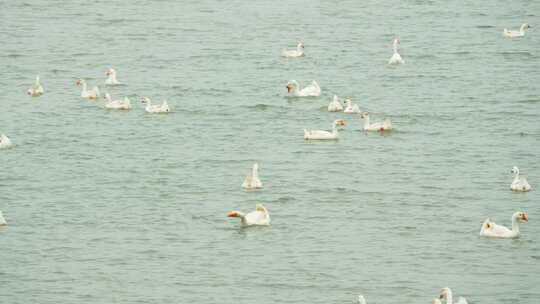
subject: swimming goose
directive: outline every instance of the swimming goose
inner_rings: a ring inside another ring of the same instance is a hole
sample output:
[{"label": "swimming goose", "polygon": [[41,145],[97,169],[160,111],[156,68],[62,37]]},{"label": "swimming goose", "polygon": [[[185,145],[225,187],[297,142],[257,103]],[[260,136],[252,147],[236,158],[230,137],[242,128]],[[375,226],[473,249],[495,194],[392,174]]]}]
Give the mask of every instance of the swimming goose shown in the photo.
[{"label": "swimming goose", "polygon": [[252,170],[251,174],[248,174],[245,179],[241,187],[245,189],[253,189],[262,188],[262,184],[259,178],[258,171],[258,165],[259,164],[255,163],[252,168]]},{"label": "swimming goose", "polygon": [[343,111],[343,107],[342,106],[338,100],[338,98],[335,94],[332,101],[328,106],[328,111],[331,112],[338,112]]},{"label": "swimming goose", "polygon": [[285,58],[290,57],[299,57],[304,55],[304,44],[302,43],[298,43],[297,48],[296,50],[291,50],[283,49],[282,56],[283,57]]},{"label": "swimming goose", "polygon": [[239,211],[232,211],[226,216],[231,217],[241,217],[241,226],[243,227],[255,225],[270,225],[270,217],[268,212],[266,208],[261,204],[256,204],[256,210],[245,214]]},{"label": "swimming goose", "polygon": [[120,85],[121,83],[117,80],[116,76],[116,72],[114,69],[110,68],[109,68],[106,74],[108,77],[108,78],[105,82],[105,83],[107,86],[111,86]]},{"label": "swimming goose", "polygon": [[300,90],[299,91],[300,86],[298,82],[295,80],[290,80],[285,86],[287,89],[289,94],[294,88],[294,95],[298,97],[319,96],[321,95],[321,89],[317,82],[314,79],[311,83]]},{"label": "swimming goose", "polygon": [[517,212],[512,215],[512,230],[511,230],[504,226],[495,224],[495,223],[490,221],[490,219],[485,220],[481,227],[480,236],[483,237],[506,238],[520,238],[520,233],[518,221],[523,221],[527,222],[529,217],[523,212]]},{"label": "swimming goose", "polygon": [[521,176],[520,177],[520,172],[518,168],[514,166],[511,172],[515,177],[510,187],[511,190],[514,191],[522,192],[526,192],[531,190],[531,186],[530,185],[527,181],[525,177]]},{"label": "swimming goose", "polygon": [[398,52],[398,45],[400,42],[399,38],[395,38],[393,42],[393,47],[394,53],[392,57],[390,59],[388,63],[388,64],[393,65],[397,65],[406,63],[404,61]]},{"label": "swimming goose", "polygon": [[105,94],[106,101],[105,108],[110,109],[126,110],[130,110],[131,108],[130,100],[126,97],[125,96],[123,100],[117,100],[113,101],[109,93]]},{"label": "swimming goose", "polygon": [[87,90],[87,85],[85,81],[86,80],[80,79],[76,81],[77,85],[82,85],[82,89],[81,96],[83,98],[94,99],[98,99],[100,96],[99,88],[97,86],[93,86],[91,90]]},{"label": "swimming goose", "polygon": [[149,113],[166,113],[170,112],[170,109],[166,100],[163,101],[162,104],[154,105],[151,104],[151,99],[147,97],[143,97],[140,101],[144,104],[146,104],[145,110]]},{"label": "swimming goose", "polygon": [[7,223],[4,217],[3,218],[3,214],[1,210],[0,213],[0,226],[4,226],[8,224]]},{"label": "swimming goose", "polygon": [[533,26],[534,25],[526,24],[522,24],[519,30],[520,31],[506,29],[506,27],[503,31],[503,36],[508,37],[514,38],[515,37],[523,37],[525,34],[524,29],[532,28]]},{"label": "swimming goose", "polygon": [[370,123],[369,113],[365,112],[363,112],[360,117],[364,119],[363,130],[368,131],[387,131],[392,130],[392,126],[391,122],[389,118],[385,118],[382,122],[379,122],[371,124]]},{"label": "swimming goose", "polygon": [[350,98],[351,97],[345,97],[344,102],[344,103],[346,106],[344,113],[354,114],[358,114],[362,112],[361,111],[358,106],[359,105],[353,104]]},{"label": "swimming goose", "polygon": [[1,136],[0,134],[0,149],[6,149],[11,147],[12,145],[11,141],[7,136],[2,134]]},{"label": "swimming goose", "polygon": [[40,84],[40,78],[38,74],[36,77],[36,82],[27,90],[27,94],[33,97],[37,97],[42,95],[44,93],[44,89],[43,88]]},{"label": "swimming goose", "polygon": [[331,140],[338,139],[339,137],[337,126],[344,126],[346,121],[342,120],[335,120],[332,124],[332,132],[325,131],[321,130],[308,130],[304,129],[304,139],[307,140]]}]

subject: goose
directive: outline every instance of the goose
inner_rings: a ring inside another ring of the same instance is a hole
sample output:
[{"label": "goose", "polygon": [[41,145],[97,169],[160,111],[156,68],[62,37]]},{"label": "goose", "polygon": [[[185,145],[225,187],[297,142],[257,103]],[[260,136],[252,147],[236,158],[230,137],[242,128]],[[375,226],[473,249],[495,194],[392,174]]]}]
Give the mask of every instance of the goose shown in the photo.
[{"label": "goose", "polygon": [[289,94],[294,88],[294,95],[298,97],[319,96],[321,95],[321,89],[317,82],[314,79],[311,83],[300,90],[299,91],[300,86],[298,82],[295,80],[290,80],[285,86],[287,89]]},{"label": "goose", "polygon": [[520,238],[520,233],[518,221],[523,221],[528,222],[528,216],[523,212],[517,212],[512,215],[512,230],[511,230],[504,226],[495,224],[495,223],[490,221],[490,219],[485,220],[481,227],[480,234],[481,237],[511,238]]},{"label": "goose", "polygon": [[43,95],[44,91],[43,87],[40,84],[40,78],[38,74],[36,77],[36,82],[27,90],[27,94],[33,97],[37,97]]},{"label": "goose", "polygon": [[1,210],[0,213],[0,226],[6,226],[7,224],[7,223],[4,217],[3,218],[3,214]]},{"label": "goose", "polygon": [[259,178],[258,171],[258,165],[259,164],[255,163],[252,168],[252,170],[251,174],[248,174],[245,179],[241,187],[245,189],[253,189],[262,188],[262,184]]},{"label": "goose", "polygon": [[346,121],[342,120],[335,120],[332,124],[332,132],[325,131],[321,130],[308,130],[304,129],[304,139],[307,140],[331,140],[338,139],[339,137],[337,126],[344,126]]},{"label": "goose", "polygon": [[104,108],[111,109],[125,110],[129,110],[131,109],[131,105],[129,100],[128,97],[124,97],[124,99],[122,100],[117,100],[113,101],[109,93],[105,93],[105,97],[107,101]]},{"label": "goose", "polygon": [[87,85],[85,81],[86,80],[80,79],[76,81],[77,85],[82,85],[82,89],[81,96],[83,98],[94,99],[98,99],[100,96],[99,88],[97,86],[93,86],[91,90],[87,90]]},{"label": "goose", "polygon": [[0,134],[0,149],[6,149],[11,147],[12,145],[11,141],[7,136],[2,134],[1,136]]},{"label": "goose", "polygon": [[532,28],[533,26],[534,25],[526,24],[522,24],[519,30],[520,31],[505,29],[507,28],[503,29],[503,36],[508,37],[514,38],[515,37],[521,37],[525,36],[524,28],[525,29]]},{"label": "goose", "polygon": [[142,104],[146,104],[145,110],[149,113],[169,113],[170,109],[166,100],[165,100],[160,104],[156,105],[152,105],[151,103],[151,99],[147,97],[143,97],[141,100]]},{"label": "goose", "polygon": [[398,45],[400,42],[399,38],[395,38],[393,42],[393,49],[394,53],[390,59],[388,63],[388,64],[393,65],[397,65],[406,63],[404,61],[398,52]]},{"label": "goose", "polygon": [[332,102],[328,105],[328,111],[331,112],[338,112],[343,111],[343,107],[342,106],[338,100],[338,97],[335,95],[334,94]]},{"label": "goose", "polygon": [[527,181],[525,177],[521,176],[520,176],[519,172],[520,172],[518,168],[515,165],[511,171],[511,172],[515,177],[510,187],[511,190],[514,191],[522,192],[526,192],[531,190],[531,186],[530,185]]},{"label": "goose", "polygon": [[359,105],[353,104],[350,98],[351,97],[345,97],[344,102],[344,103],[346,106],[344,113],[354,114],[358,114],[362,112],[361,111],[358,106]]},{"label": "goose", "polygon": [[382,122],[379,122],[371,124],[370,123],[369,113],[368,112],[364,112],[360,114],[362,119],[364,119],[363,130],[368,131],[388,131],[392,130],[392,126],[391,122],[389,118],[385,118]]},{"label": "goose", "polygon": [[108,78],[105,82],[105,83],[107,86],[111,86],[120,85],[121,83],[117,80],[116,76],[116,72],[114,69],[110,68],[109,68],[106,74],[108,77]]},{"label": "goose", "polygon": [[241,226],[243,227],[257,225],[270,225],[270,217],[268,212],[266,208],[261,204],[257,204],[255,211],[250,212],[246,214],[239,211],[232,211],[226,216],[231,217],[241,217]]},{"label": "goose", "polygon": [[[452,292],[450,288],[446,287],[444,288],[442,288],[440,294],[439,298],[443,300],[446,296],[446,304],[453,304]],[[467,300],[463,297],[459,297],[458,302],[455,303],[457,304],[467,304]]]},{"label": "goose", "polygon": [[300,42],[299,44],[298,42],[297,49],[295,50],[288,50],[285,48],[282,53],[282,57],[286,58],[291,57],[300,57],[304,55],[304,44]]}]

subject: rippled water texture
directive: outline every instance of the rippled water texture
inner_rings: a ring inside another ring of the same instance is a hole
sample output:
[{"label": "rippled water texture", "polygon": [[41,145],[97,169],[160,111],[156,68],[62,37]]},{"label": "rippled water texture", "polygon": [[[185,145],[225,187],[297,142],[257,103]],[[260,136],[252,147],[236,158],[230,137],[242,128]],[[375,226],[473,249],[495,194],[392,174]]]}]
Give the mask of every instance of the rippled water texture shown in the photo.
[{"label": "rippled water texture", "polygon": [[[540,1],[153,1],[24,1],[0,2],[0,104],[0,131],[13,139],[14,149],[0,151],[0,207],[9,225],[0,229],[0,294],[3,303],[19,303],[350,303],[361,293],[369,303],[429,303],[445,285],[474,303],[540,303],[540,166],[538,159],[540,132],[540,33],[537,26],[521,39],[502,38],[502,28],[518,28],[521,23],[540,23]],[[396,131],[386,135],[360,132],[360,117],[325,111],[333,95],[350,97],[376,121],[389,116]],[[509,226],[512,212],[524,210],[531,220],[521,225],[521,240],[481,239],[477,234],[485,218]],[[76,80],[84,77],[90,86],[97,84],[116,99],[128,96],[135,106],[130,112],[106,111],[102,101],[82,100]],[[252,211],[257,203],[264,203],[273,218],[271,227],[240,229],[238,220],[225,217],[230,210]],[[302,129],[329,129],[333,119],[346,119],[340,142],[304,142]],[[293,78],[304,84],[315,78],[324,92],[320,98],[288,99],[284,84]],[[147,115],[139,101],[142,96],[168,100],[173,112],[168,115]],[[254,161],[259,162],[264,190],[246,191],[239,187]],[[520,167],[534,189],[522,195],[509,190],[513,165]],[[401,38],[400,52],[407,64],[396,68],[387,67],[395,35]],[[283,47],[294,47],[299,39],[305,43],[307,56],[295,59],[278,58]],[[108,67],[114,67],[125,86],[106,89],[102,86]],[[25,92],[39,72],[46,94],[38,98],[28,97]]]}]

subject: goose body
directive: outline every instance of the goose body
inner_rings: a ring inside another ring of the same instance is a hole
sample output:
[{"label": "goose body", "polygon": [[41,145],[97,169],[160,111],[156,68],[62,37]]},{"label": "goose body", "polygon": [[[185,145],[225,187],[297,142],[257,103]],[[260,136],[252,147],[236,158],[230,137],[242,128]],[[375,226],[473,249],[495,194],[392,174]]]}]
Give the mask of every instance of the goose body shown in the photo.
[{"label": "goose body", "polygon": [[146,104],[145,110],[149,113],[169,113],[170,111],[167,101],[164,101],[160,104],[156,105],[152,105],[151,103],[151,99],[147,97],[143,97],[141,100],[143,104]]},{"label": "goose body", "polygon": [[328,111],[331,112],[338,112],[343,111],[343,108],[339,101],[337,96],[335,95],[334,94],[332,102],[328,105]]},{"label": "goose body", "polygon": [[259,178],[258,169],[258,165],[259,164],[255,163],[252,168],[252,169],[251,173],[247,175],[241,187],[245,189],[253,189],[262,188],[262,184]]},{"label": "goose body", "polygon": [[525,36],[525,32],[524,30],[528,28],[532,28],[532,25],[528,24],[522,24],[519,30],[520,31],[506,29],[506,27],[503,31],[503,36],[512,38],[517,37],[521,37]]},{"label": "goose body", "polygon": [[314,80],[308,85],[301,89],[299,89],[300,87],[299,83],[295,80],[290,80],[285,86],[288,90],[289,94],[294,88],[294,95],[298,97],[320,96],[321,94],[321,89],[317,82]]},{"label": "goose body", "polygon": [[27,94],[33,97],[37,97],[43,95],[44,91],[43,87],[40,84],[40,78],[38,74],[36,77],[36,82],[27,90]]},{"label": "goose body", "polygon": [[105,83],[108,86],[112,86],[119,85],[122,83],[117,80],[117,75],[115,70],[111,68],[109,68],[106,74],[108,77]]},{"label": "goose body", "polygon": [[[446,298],[446,304],[454,304],[453,300],[451,288],[446,287],[441,290],[439,298],[442,299]],[[459,297],[457,302],[455,304],[468,304],[467,300],[463,297]],[[440,301],[438,302],[434,301],[431,303],[441,303]]]},{"label": "goose body", "polygon": [[400,42],[399,38],[395,38],[393,42],[393,50],[394,52],[388,63],[388,64],[393,65],[397,65],[404,64],[405,62],[402,58],[400,54],[398,52],[398,45]]},{"label": "goose body", "polygon": [[304,129],[304,139],[307,140],[334,140],[339,138],[338,129],[337,131],[337,126],[344,126],[346,121],[342,120],[335,120],[332,124],[332,130],[331,132],[322,130],[308,130]]},{"label": "goose body", "polygon": [[270,217],[268,212],[266,208],[261,204],[257,204],[255,211],[250,212],[246,214],[239,211],[232,211],[226,216],[231,217],[241,217],[241,226],[243,227],[257,225],[264,225],[262,226],[270,225]]},{"label": "goose body", "polygon": [[282,56],[282,57],[286,58],[291,57],[300,57],[304,55],[304,44],[302,43],[298,43],[297,48],[296,50],[291,50],[283,49]]},{"label": "goose body", "polygon": [[98,87],[97,86],[93,86],[91,90],[88,90],[87,87],[85,80],[81,79],[77,81],[78,86],[79,85],[82,85],[82,89],[81,96],[82,98],[93,99],[98,99],[100,96],[100,92]]},{"label": "goose body", "polygon": [[387,118],[381,122],[374,123],[370,123],[369,113],[365,112],[360,115],[364,119],[363,130],[368,131],[389,131],[393,129],[391,122],[389,118]]},{"label": "goose body", "polygon": [[518,221],[523,221],[527,222],[529,217],[523,212],[517,212],[512,215],[512,229],[508,229],[507,227],[500,225],[496,224],[488,219],[485,220],[481,227],[480,234],[481,237],[507,238],[520,238],[520,233]]},{"label": "goose body", "polygon": [[0,213],[0,226],[6,226],[7,224],[7,223],[4,217],[3,218],[3,214],[1,210]]},{"label": "goose body", "polygon": [[515,165],[511,171],[511,173],[515,176],[510,188],[513,191],[522,192],[526,192],[531,190],[531,187],[526,178],[522,176],[520,176],[519,170]]},{"label": "goose body", "polygon": [[352,103],[351,99],[348,97],[347,96],[344,100],[344,103],[346,106],[344,113],[353,114],[360,114],[361,112],[361,111],[358,105]]},{"label": "goose body", "polygon": [[12,142],[11,141],[7,136],[2,134],[1,136],[0,134],[0,149],[6,149],[11,147],[12,146]]},{"label": "goose body", "polygon": [[123,100],[115,100],[113,101],[109,93],[105,94],[106,101],[105,108],[110,109],[126,110],[130,110],[131,109],[131,105],[130,101],[127,96],[126,98],[125,96]]}]

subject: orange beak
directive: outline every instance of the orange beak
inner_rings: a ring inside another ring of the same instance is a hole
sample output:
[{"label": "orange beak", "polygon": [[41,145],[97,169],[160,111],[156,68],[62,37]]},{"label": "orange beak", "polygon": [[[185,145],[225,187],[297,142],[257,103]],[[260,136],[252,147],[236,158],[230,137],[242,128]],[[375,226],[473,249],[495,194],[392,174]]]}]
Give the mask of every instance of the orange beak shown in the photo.
[{"label": "orange beak", "polygon": [[107,76],[111,75],[111,72],[109,71],[108,70],[106,74]]},{"label": "orange beak", "polygon": [[344,120],[341,120],[340,123],[341,126],[344,126],[346,124]]},{"label": "orange beak", "polygon": [[523,214],[523,215],[522,219],[527,222],[528,222],[528,218],[526,214]]},{"label": "orange beak", "polygon": [[227,216],[230,217],[236,217],[237,215],[237,213],[235,212],[230,212],[230,214],[229,212]]}]

